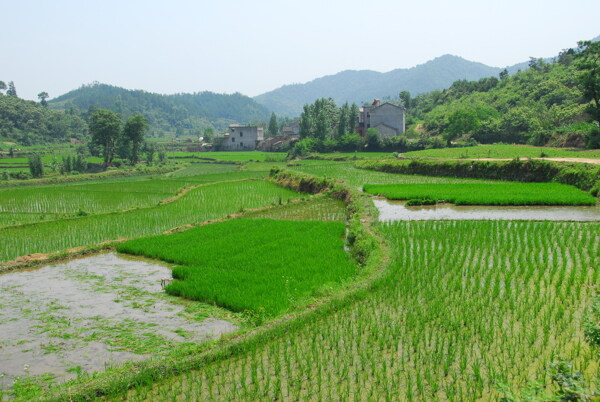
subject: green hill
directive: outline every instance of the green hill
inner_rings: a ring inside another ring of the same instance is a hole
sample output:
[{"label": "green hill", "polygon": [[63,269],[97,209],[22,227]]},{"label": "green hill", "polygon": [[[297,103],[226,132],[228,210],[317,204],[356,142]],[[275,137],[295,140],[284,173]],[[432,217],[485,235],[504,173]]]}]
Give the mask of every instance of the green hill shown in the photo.
[{"label": "green hill", "polygon": [[85,113],[92,107],[108,109],[120,114],[125,118],[137,113],[143,114],[149,121],[151,133],[160,134],[179,132],[190,134],[208,127],[223,129],[233,123],[247,123],[255,121],[266,121],[269,117],[269,111],[250,98],[238,93],[228,95],[206,92],[187,94],[162,95],[139,90],[131,90],[104,84],[95,83],[90,85],[85,85],[49,101],[50,108],[56,109],[73,110],[77,113]]},{"label": "green hill", "polygon": [[544,145],[581,147],[586,145],[587,137],[594,129],[594,124],[585,122],[590,120],[585,111],[587,103],[584,99],[576,78],[577,72],[573,63],[574,54],[570,53],[557,57],[555,62],[549,63],[541,59],[532,60],[528,69],[500,79],[493,77],[470,82],[465,80],[455,82],[448,89],[441,91],[434,91],[415,97],[409,109],[409,121],[414,124],[421,123],[420,127],[424,128],[422,135],[431,136],[441,135],[446,141],[473,139],[481,143],[528,143],[534,145]]}]

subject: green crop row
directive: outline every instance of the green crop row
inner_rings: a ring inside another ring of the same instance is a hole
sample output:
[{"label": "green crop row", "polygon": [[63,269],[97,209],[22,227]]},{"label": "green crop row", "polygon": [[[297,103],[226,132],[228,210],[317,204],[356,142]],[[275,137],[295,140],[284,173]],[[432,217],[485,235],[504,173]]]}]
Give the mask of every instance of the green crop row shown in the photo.
[{"label": "green crop row", "polygon": [[259,178],[266,175],[266,171],[237,171],[237,166],[200,164],[195,164],[172,174],[153,177],[133,177],[39,186],[23,186],[0,189],[0,227],[93,214],[99,214],[155,206],[160,202],[173,196],[186,187],[216,182]]},{"label": "green crop row", "polygon": [[436,177],[421,175],[399,174],[356,168],[353,163],[345,162],[335,162],[308,160],[295,163],[287,168],[320,177],[333,178],[342,181],[354,187],[359,188],[366,184],[419,183],[474,183],[481,182],[481,180],[465,179],[446,177]]},{"label": "green crop row", "polygon": [[78,218],[50,221],[31,225],[13,226],[0,229],[0,261],[5,261],[32,253],[50,253],[78,246],[85,246],[122,238],[131,238],[160,233],[166,230],[179,226],[222,217],[246,209],[252,209],[300,197],[297,192],[278,187],[265,181],[238,181],[210,184],[194,189],[172,203],[118,213],[85,216]]},{"label": "green crop row", "polygon": [[591,165],[577,163],[565,164],[539,160],[520,160],[516,159],[509,161],[456,161],[412,160],[356,161],[356,166],[360,168],[391,173],[404,174],[426,175],[459,178],[467,178],[532,182],[554,182],[572,185],[586,191],[597,192],[600,187],[600,167]]},{"label": "green crop row", "polygon": [[195,159],[236,162],[282,160],[286,158],[286,153],[276,152],[246,151],[242,152],[171,152],[167,153],[168,157]]},{"label": "green crop row", "polygon": [[118,396],[114,400],[308,400],[498,400],[503,396],[498,388],[520,389],[535,379],[548,388],[553,379],[545,373],[548,363],[560,357],[571,360],[591,388],[600,374],[596,352],[585,342],[580,324],[582,313],[589,304],[592,291],[588,285],[599,283],[600,223],[471,221],[429,222],[400,222],[381,227],[393,249],[393,259],[389,273],[376,289],[354,303],[267,342],[252,344],[231,356],[225,353],[211,363],[167,379],[156,377],[154,381]]},{"label": "green crop row", "polygon": [[262,219],[264,218],[286,220],[305,220],[332,221],[346,222],[347,214],[344,203],[340,200],[327,197],[314,197],[301,203],[294,203],[283,205],[277,208],[273,208],[266,210],[247,213],[241,218],[246,219]]},{"label": "green crop row", "polygon": [[393,200],[430,199],[436,201],[443,201],[460,205],[596,205],[596,199],[588,193],[571,186],[555,183],[534,183],[498,182],[492,184],[488,183],[442,184],[404,184],[364,185],[364,191],[371,194],[381,195]]},{"label": "green crop row", "polygon": [[431,158],[494,158],[503,159],[526,158],[551,157],[572,158],[595,158],[600,159],[600,151],[596,150],[588,150],[584,151],[576,150],[570,150],[562,148],[539,147],[519,145],[492,144],[494,145],[479,145],[471,147],[431,149],[427,150],[407,152],[402,155],[412,158],[426,157]]},{"label": "green crop row", "polygon": [[180,233],[143,238],[130,241],[118,246],[117,251],[164,260],[179,265],[173,269],[173,276],[176,280],[168,285],[166,289],[170,294],[221,306],[237,312],[250,311],[257,315],[276,316],[308,297],[318,288],[336,285],[356,273],[356,266],[343,250],[345,225],[339,222],[256,220],[243,220],[237,219],[199,227]]}]

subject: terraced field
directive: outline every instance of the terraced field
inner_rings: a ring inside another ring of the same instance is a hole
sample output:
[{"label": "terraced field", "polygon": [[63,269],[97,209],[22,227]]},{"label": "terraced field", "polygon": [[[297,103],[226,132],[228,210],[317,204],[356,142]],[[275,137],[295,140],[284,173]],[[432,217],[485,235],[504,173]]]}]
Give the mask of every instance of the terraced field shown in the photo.
[{"label": "terraced field", "polygon": [[502,388],[523,389],[531,379],[551,383],[546,370],[550,362],[560,357],[570,359],[585,377],[588,386],[600,375],[595,353],[583,340],[581,318],[589,302],[591,289],[586,285],[600,281],[597,250],[600,246],[600,224],[522,222],[464,222],[407,222],[384,225],[381,229],[392,248],[394,257],[387,276],[361,300],[270,342],[256,345],[235,355],[172,378],[137,388],[119,397],[137,401],[168,399],[177,394],[177,400],[304,400],[308,399],[323,400],[454,400],[499,399]]}]

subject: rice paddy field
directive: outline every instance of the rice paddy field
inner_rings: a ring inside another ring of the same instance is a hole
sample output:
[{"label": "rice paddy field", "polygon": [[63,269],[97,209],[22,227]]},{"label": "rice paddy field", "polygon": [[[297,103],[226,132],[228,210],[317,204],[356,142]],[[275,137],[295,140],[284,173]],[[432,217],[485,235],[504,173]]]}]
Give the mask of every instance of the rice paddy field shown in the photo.
[{"label": "rice paddy field", "polygon": [[402,155],[411,158],[463,158],[467,159],[472,158],[492,158],[503,159],[526,158],[553,157],[551,158],[585,158],[600,159],[600,150],[570,150],[562,148],[539,147],[519,145],[492,144],[494,145],[479,145],[471,147],[431,149],[427,150],[407,152]]},{"label": "rice paddy field", "polygon": [[[535,380],[545,392],[559,391],[548,369],[554,360],[567,359],[582,376],[581,385],[598,391],[600,363],[583,330],[600,280],[600,223],[556,221],[407,221],[380,223],[365,210],[348,208],[341,200],[299,193],[263,180],[272,166],[282,167],[285,162],[256,155],[259,153],[231,153],[231,164],[194,163],[181,170],[167,174],[54,185],[0,189],[0,263],[31,253],[48,253],[120,239],[136,239],[120,244],[120,251],[160,259],[175,265],[172,282],[165,287],[168,293],[256,319],[252,328],[200,350],[214,357],[186,366],[178,361],[158,360],[127,366],[57,386],[44,398],[68,400],[80,389],[87,395],[102,396],[104,400],[154,401],[159,400],[500,400],[507,389],[518,394]],[[393,174],[355,168],[350,162],[308,160],[291,162],[287,169],[342,181],[347,187],[377,189],[412,191],[409,198],[428,196],[462,204],[465,195],[478,202],[515,202],[518,195],[522,203],[590,202],[590,196],[573,188],[552,183],[518,183]],[[377,266],[359,266],[349,258],[348,217],[374,234]],[[138,382],[135,372],[150,367],[164,367]],[[16,400],[27,400],[31,394],[15,392]],[[188,229],[209,219],[217,222]]]},{"label": "rice paddy field", "polygon": [[444,177],[439,177],[416,175],[406,175],[369,170],[356,168],[352,162],[339,162],[315,160],[305,160],[288,166],[289,169],[321,177],[332,178],[342,181],[353,187],[360,188],[367,184],[406,184],[425,183],[429,184],[448,183],[464,184],[469,183],[493,183],[493,181]]},{"label": "rice paddy field", "polygon": [[217,305],[238,312],[250,311],[256,314],[275,316],[284,312],[299,301],[307,299],[318,288],[337,285],[357,272],[355,264],[343,249],[345,228],[344,222],[299,221],[263,219],[247,220],[236,219],[204,226],[179,233],[132,240],[118,246],[117,251],[163,260],[177,265],[172,272],[174,280],[166,288],[167,293],[189,299]]},{"label": "rice paddy field", "polygon": [[388,273],[375,290],[341,310],[309,323],[295,332],[184,374],[133,389],[114,400],[276,400],[499,400],[502,396],[501,388],[524,389],[533,379],[552,389],[548,366],[555,358],[569,359],[584,376],[586,385],[593,387],[600,375],[597,354],[584,340],[581,327],[584,313],[590,302],[591,286],[600,280],[598,253],[600,246],[600,225],[591,223],[549,222],[434,221],[430,222],[400,222],[380,227],[392,248],[393,258]]},{"label": "rice paddy field", "polygon": [[234,165],[194,164],[187,168],[165,176],[148,176],[103,180],[89,181],[78,183],[37,186],[24,186],[0,189],[0,227],[82,216],[102,214],[156,206],[161,202],[175,196],[183,190],[203,184],[237,180],[256,179],[266,176],[265,170],[241,171]]},{"label": "rice paddy field", "polygon": [[391,200],[427,199],[439,202],[447,202],[459,205],[596,205],[596,198],[585,192],[572,186],[556,183],[531,183],[509,182],[498,182],[494,183],[472,183],[400,184],[378,185],[364,185],[364,191],[371,194],[381,195]]},{"label": "rice paddy field", "polygon": [[159,233],[175,227],[192,223],[198,223],[211,219],[221,218],[227,215],[249,209],[257,208],[283,201],[298,198],[299,194],[264,181],[241,181],[211,184],[192,190],[175,202],[148,208],[139,209],[117,214],[96,215],[45,222],[34,225],[26,225],[6,227],[0,231],[0,242],[3,246],[0,252],[0,261],[6,261],[16,257],[34,253],[48,253],[68,249],[74,247],[91,245],[115,239],[130,238]]},{"label": "rice paddy field", "polygon": [[167,153],[167,157],[174,157],[193,160],[196,159],[203,159],[219,161],[236,162],[258,161],[262,162],[267,161],[280,161],[284,160],[287,154],[280,152],[243,151],[241,152],[175,152]]}]

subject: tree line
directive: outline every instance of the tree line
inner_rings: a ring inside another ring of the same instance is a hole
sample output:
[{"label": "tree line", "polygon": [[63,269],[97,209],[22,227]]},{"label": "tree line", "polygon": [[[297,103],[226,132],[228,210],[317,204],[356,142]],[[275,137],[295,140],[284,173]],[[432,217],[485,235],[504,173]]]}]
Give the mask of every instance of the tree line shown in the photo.
[{"label": "tree line", "polygon": [[[90,117],[89,126],[89,130],[92,140],[91,147],[95,145],[101,148],[101,152],[103,159],[103,167],[110,167],[116,155],[128,160],[131,165],[135,165],[139,162],[143,143],[144,145],[144,135],[148,129],[148,123],[146,118],[141,114],[136,114],[130,117],[124,122],[118,114],[109,110],[99,108],[94,110]],[[154,152],[154,148],[149,146],[151,149],[147,151],[153,158]]]}]

